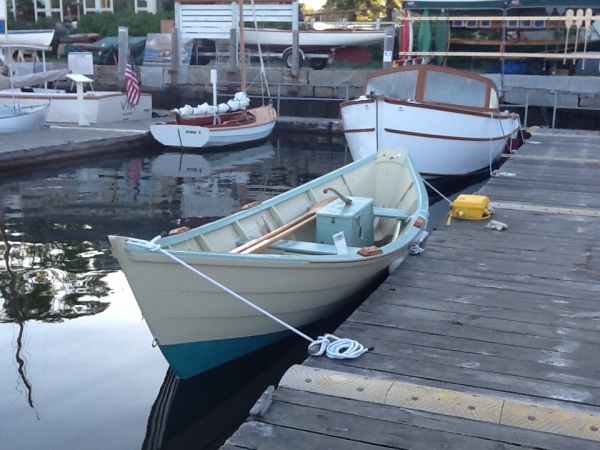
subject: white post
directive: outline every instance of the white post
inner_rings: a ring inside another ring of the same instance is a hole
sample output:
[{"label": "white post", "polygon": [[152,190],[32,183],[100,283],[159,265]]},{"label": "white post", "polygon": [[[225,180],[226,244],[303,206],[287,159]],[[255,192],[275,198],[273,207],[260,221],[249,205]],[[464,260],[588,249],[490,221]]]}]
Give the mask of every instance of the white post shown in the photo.
[{"label": "white post", "polygon": [[79,119],[78,124],[81,126],[88,126],[90,125],[85,116],[85,112],[83,94],[84,96],[83,87],[83,82],[76,82],[77,101],[78,105]]},{"label": "white post", "polygon": [[213,105],[217,107],[217,70],[215,69],[211,69],[210,74],[210,80],[212,84],[213,88]]},{"label": "white post", "polygon": [[120,90],[123,91],[125,87],[125,73],[127,62],[129,55],[129,42],[128,27],[120,26],[118,28],[118,65],[117,70],[119,86]]},{"label": "white post", "polygon": [[393,65],[393,55],[394,37],[395,31],[393,27],[386,27],[385,30],[384,41],[383,64],[383,69],[391,68]]},{"label": "white post", "polygon": [[298,78],[299,74],[300,61],[299,48],[299,5],[297,1],[292,2],[292,77]]}]

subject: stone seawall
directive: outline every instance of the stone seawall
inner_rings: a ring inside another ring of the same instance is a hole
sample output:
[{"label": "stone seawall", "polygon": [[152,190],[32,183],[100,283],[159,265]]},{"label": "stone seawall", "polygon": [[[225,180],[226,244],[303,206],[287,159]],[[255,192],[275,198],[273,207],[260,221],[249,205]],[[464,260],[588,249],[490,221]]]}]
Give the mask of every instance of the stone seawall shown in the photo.
[{"label": "stone seawall", "polygon": [[[504,90],[504,103],[535,106],[567,108],[600,108],[600,76],[550,76],[489,74],[488,77]],[[301,69],[297,81],[291,77],[291,71],[283,67],[267,67],[266,72],[271,94],[273,98],[294,97],[298,98],[327,99],[338,102],[360,96],[365,75],[374,69],[329,69],[323,70]],[[216,66],[182,66],[178,74],[176,87],[172,87],[169,67],[139,66],[142,90],[153,94],[155,107],[164,108],[179,106],[182,100],[212,102],[212,86],[210,82],[210,70]],[[95,90],[114,90],[118,88],[117,66],[94,66]],[[219,81],[218,89],[220,93],[235,92],[239,77],[237,73],[229,73],[226,67],[216,67]],[[261,95],[258,65],[247,68],[248,91],[250,95]],[[17,63],[19,73],[25,74],[41,70],[40,63]],[[48,63],[48,68],[59,68],[66,67],[66,63]]]}]

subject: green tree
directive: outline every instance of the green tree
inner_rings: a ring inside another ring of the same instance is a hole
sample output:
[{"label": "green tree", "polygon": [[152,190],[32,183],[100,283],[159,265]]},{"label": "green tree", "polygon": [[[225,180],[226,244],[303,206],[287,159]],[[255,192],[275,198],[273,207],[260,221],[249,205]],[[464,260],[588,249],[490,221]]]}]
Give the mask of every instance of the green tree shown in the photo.
[{"label": "green tree", "polygon": [[393,12],[401,9],[400,0],[328,0],[323,7],[323,11],[333,13],[338,11],[341,17],[353,21],[362,20],[371,21],[377,18],[380,18],[391,21]]},{"label": "green tree", "polygon": [[110,36],[118,36],[118,26],[124,26],[129,27],[129,36],[145,36],[149,33],[160,33],[160,21],[163,19],[173,19],[173,12],[168,12],[153,14],[146,12],[140,12],[136,14],[132,12],[123,12],[117,13],[103,12],[82,16],[78,24],[78,31],[84,33],[100,33],[103,37]]}]

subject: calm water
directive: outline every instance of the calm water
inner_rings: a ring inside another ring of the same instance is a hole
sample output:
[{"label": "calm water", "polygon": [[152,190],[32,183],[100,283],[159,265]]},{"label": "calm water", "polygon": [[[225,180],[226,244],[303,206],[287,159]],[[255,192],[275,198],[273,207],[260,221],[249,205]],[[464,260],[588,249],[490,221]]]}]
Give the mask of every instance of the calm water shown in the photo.
[{"label": "calm water", "polygon": [[129,154],[119,159],[101,160],[0,179],[0,269],[0,449],[103,449],[214,448],[246,418],[250,407],[267,385],[275,383],[290,365],[306,357],[306,343],[290,339],[256,354],[188,380],[179,380],[171,373],[146,326],[125,279],[109,249],[107,234],[122,234],[148,239],[177,226],[179,218],[199,223],[234,213],[250,201],[266,199],[350,162],[343,138],[321,138],[304,134],[274,136],[268,143],[246,150],[198,155],[162,149],[149,149],[147,154]]},{"label": "calm water", "polygon": [[[2,253],[0,281],[0,444],[1,449],[62,448],[119,449],[156,448],[175,439],[222,402],[232,389],[240,389],[283,349],[276,348],[242,377],[235,377],[239,370],[220,371],[217,376],[180,382],[170,379],[167,365],[157,348],[153,348],[150,334],[122,273],[110,254],[107,235],[113,233],[150,238],[176,226],[178,219],[203,217],[205,221],[231,214],[248,202],[270,197],[350,162],[342,141],[294,136],[294,145],[283,136],[251,149],[199,156],[163,150],[67,167],[0,180],[0,249]],[[159,405],[165,394],[161,390],[169,392],[170,411]],[[196,432],[216,437],[212,424]],[[191,391],[194,401],[179,408],[179,396],[189,399]],[[233,415],[225,408],[221,416]],[[171,411],[176,419],[168,419]]]}]

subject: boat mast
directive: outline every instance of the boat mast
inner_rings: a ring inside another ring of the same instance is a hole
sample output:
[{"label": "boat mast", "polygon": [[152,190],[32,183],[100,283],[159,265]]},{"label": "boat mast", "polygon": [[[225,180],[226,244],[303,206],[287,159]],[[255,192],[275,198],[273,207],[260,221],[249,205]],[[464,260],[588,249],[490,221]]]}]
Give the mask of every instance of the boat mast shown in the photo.
[{"label": "boat mast", "polygon": [[[7,46],[9,44],[8,39],[8,25],[7,27],[8,19],[8,8],[6,0],[0,0],[0,21],[3,21],[4,41]],[[6,53],[4,56],[5,60],[5,62],[7,61],[6,57]],[[3,49],[3,53],[5,52]]]},{"label": "boat mast", "polygon": [[12,68],[12,52],[9,41],[8,28],[8,8],[6,0],[0,0],[0,18],[3,22],[4,34],[5,39],[4,40],[6,47],[2,49],[4,56],[4,64],[8,70],[8,75],[10,80],[11,86],[11,91],[13,103],[13,107],[16,112],[17,107],[15,95],[14,90]]},{"label": "boat mast", "polygon": [[243,0],[238,0],[239,12],[239,55],[240,65],[241,87],[241,92],[245,92],[246,88],[245,60],[244,28],[243,7]]}]

